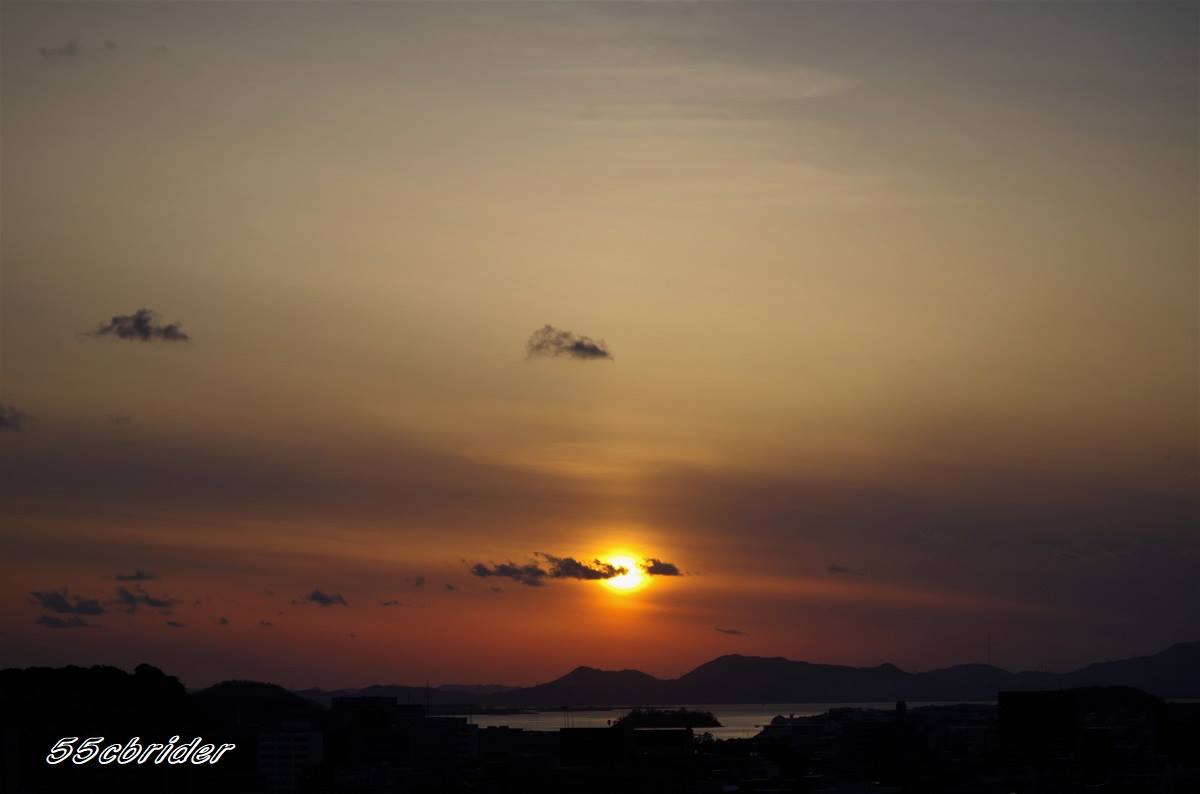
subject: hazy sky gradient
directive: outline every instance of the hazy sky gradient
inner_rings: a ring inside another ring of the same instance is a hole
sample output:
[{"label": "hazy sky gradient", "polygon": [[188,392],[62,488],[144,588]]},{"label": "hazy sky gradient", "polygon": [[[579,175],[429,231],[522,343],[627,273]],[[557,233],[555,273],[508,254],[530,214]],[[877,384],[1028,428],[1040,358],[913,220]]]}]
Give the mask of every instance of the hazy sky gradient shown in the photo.
[{"label": "hazy sky gradient", "polygon": [[[298,685],[467,680],[530,683],[584,664],[676,675],[721,652],[922,668],[984,658],[1006,667],[1068,667],[1200,637],[1200,615],[1187,607],[1200,571],[1198,476],[1198,17],[1194,3],[950,4],[622,3],[4,3],[0,199],[3,402],[33,417],[0,436],[0,665],[154,662],[192,684],[249,676]],[[537,551],[588,559],[618,550],[676,562],[686,573],[619,597],[595,582],[561,581],[540,589],[469,576],[465,562],[527,561]],[[156,571],[144,590],[178,599],[171,611],[107,609],[89,629],[46,629],[28,593],[58,589],[113,600],[116,572]],[[85,336],[102,322],[145,306],[180,324],[192,341],[141,343]],[[614,360],[526,359],[525,339],[546,323],[607,342]],[[293,604],[315,588],[345,596],[348,607]]]}]

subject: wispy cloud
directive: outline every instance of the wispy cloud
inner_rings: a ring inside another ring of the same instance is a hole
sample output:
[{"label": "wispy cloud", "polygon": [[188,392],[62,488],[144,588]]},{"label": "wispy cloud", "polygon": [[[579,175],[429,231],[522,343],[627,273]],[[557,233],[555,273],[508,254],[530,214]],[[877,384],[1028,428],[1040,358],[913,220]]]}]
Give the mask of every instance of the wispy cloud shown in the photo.
[{"label": "wispy cloud", "polygon": [[135,47],[131,49],[124,48],[115,41],[111,40],[86,44],[75,37],[57,46],[43,46],[38,48],[39,55],[45,60],[61,60],[76,59],[101,55],[113,56],[122,53],[130,53],[146,55],[161,55],[167,51],[166,46],[160,44],[147,47]]},{"label": "wispy cloud", "polygon": [[14,432],[22,430],[24,426],[32,417],[25,413],[10,405],[0,404],[0,432],[5,431]]},{"label": "wispy cloud", "polygon": [[165,622],[167,626],[173,628],[183,628],[187,625],[181,622],[172,620],[169,620]]},{"label": "wispy cloud", "polygon": [[745,636],[745,632],[739,629],[733,628],[729,628],[715,627],[715,631],[726,635]]},{"label": "wispy cloud", "polygon": [[845,77],[815,68],[761,69],[719,61],[694,60],[677,64],[646,64],[560,69],[555,73],[592,97],[602,93],[606,101],[591,101],[581,119],[595,121],[607,120],[704,119],[712,117],[737,119],[762,117],[768,108],[794,109],[800,102],[844,93],[853,87],[853,82]]},{"label": "wispy cloud", "polygon": [[78,617],[74,616],[64,619],[51,616],[42,616],[35,622],[49,629],[63,629],[95,627],[95,624],[89,623]]},{"label": "wispy cloud", "polygon": [[322,607],[337,606],[348,606],[348,603],[340,593],[336,593],[328,594],[319,589],[314,589],[311,593],[305,596],[303,600],[317,605]]},{"label": "wispy cloud", "polygon": [[834,563],[830,563],[826,572],[837,575],[863,575],[861,571],[855,570],[845,566]]},{"label": "wispy cloud", "polygon": [[130,315],[116,315],[87,334],[95,338],[110,337],[126,341],[149,342],[157,340],[169,342],[188,342],[190,338],[182,329],[179,322],[163,324],[158,322],[158,315],[150,309],[141,308]]},{"label": "wispy cloud", "polygon": [[33,591],[29,595],[42,607],[56,613],[78,615],[97,615],[102,614],[106,611],[97,599],[70,595],[67,588],[63,587],[57,590],[45,591]]},{"label": "wispy cloud", "polygon": [[544,357],[565,357],[581,360],[594,360],[610,359],[614,358],[603,340],[594,340],[586,336],[577,335],[571,331],[557,328],[548,324],[533,333],[527,342],[527,358]]},{"label": "wispy cloud", "polygon": [[531,563],[520,565],[510,562],[502,563],[489,566],[481,562],[473,564],[469,569],[472,575],[482,578],[495,577],[508,578],[528,586],[541,586],[548,573],[537,564]]},{"label": "wispy cloud", "polygon": [[167,609],[179,603],[178,599],[167,597],[154,597],[139,586],[132,591],[124,587],[118,588],[115,601],[113,603],[121,607],[127,613],[133,614],[142,606],[159,609]]},{"label": "wispy cloud", "polygon": [[116,581],[125,582],[149,581],[158,578],[154,572],[141,569],[136,567],[133,572],[128,574],[118,572],[114,577]]},{"label": "wispy cloud", "polygon": [[50,60],[60,59],[75,58],[80,57],[84,52],[83,45],[76,39],[72,39],[58,46],[40,47],[39,52],[42,58]]}]

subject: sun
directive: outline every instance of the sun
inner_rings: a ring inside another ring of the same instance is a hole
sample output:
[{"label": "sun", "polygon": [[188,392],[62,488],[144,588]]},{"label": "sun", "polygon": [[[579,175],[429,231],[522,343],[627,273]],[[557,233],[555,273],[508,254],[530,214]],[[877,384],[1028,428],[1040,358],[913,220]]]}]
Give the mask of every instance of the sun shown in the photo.
[{"label": "sun", "polygon": [[619,593],[628,593],[639,589],[646,584],[646,577],[639,563],[634,557],[623,555],[615,555],[607,558],[606,562],[614,566],[625,569],[627,573],[603,580],[604,585]]}]

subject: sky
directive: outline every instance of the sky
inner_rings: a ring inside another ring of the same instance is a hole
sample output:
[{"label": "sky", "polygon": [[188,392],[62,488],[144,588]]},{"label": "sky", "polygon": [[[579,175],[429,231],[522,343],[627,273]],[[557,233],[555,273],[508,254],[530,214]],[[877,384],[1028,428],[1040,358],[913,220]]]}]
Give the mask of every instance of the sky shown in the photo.
[{"label": "sky", "polygon": [[673,677],[727,652],[921,670],[970,661],[1059,671],[1200,638],[1194,586],[1200,574],[1198,14],[1194,3],[502,2],[4,3],[0,15],[0,666],[153,663],[195,687],[233,677],[332,687],[387,683],[539,683],[583,665]]}]

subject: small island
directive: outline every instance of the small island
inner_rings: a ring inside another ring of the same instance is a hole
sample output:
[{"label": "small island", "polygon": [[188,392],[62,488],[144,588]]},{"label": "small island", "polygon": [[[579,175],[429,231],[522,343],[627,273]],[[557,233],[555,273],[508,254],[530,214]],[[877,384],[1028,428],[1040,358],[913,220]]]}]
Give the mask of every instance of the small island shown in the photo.
[{"label": "small island", "polygon": [[710,711],[694,711],[682,708],[674,710],[647,708],[634,708],[614,724],[613,727],[630,729],[645,728],[699,728],[722,727],[720,723]]}]

